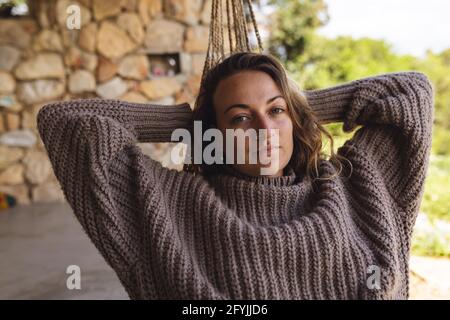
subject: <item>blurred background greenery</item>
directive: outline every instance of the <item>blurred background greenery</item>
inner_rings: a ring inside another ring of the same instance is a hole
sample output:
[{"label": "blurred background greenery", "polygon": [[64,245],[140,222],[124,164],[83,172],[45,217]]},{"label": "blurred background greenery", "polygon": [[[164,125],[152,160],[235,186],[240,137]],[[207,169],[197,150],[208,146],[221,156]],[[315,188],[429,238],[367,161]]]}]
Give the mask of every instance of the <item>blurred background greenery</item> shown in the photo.
[{"label": "blurred background greenery", "polygon": [[[431,227],[414,231],[412,254],[450,257],[450,234],[448,228],[450,221],[450,48],[438,53],[429,50],[424,57],[395,53],[391,44],[384,40],[365,38],[354,39],[348,36],[342,36],[331,39],[318,34],[318,29],[326,25],[330,19],[325,0],[271,0],[267,3],[274,8],[270,24],[269,51],[283,62],[291,77],[304,89],[316,89],[334,85],[364,77],[389,72],[416,70],[425,73],[433,82],[435,90],[435,118],[433,132],[432,154],[422,203],[420,211],[422,216],[426,217],[426,223]],[[326,126],[335,138],[335,150],[352,135],[343,133],[341,124],[330,124]]]}]

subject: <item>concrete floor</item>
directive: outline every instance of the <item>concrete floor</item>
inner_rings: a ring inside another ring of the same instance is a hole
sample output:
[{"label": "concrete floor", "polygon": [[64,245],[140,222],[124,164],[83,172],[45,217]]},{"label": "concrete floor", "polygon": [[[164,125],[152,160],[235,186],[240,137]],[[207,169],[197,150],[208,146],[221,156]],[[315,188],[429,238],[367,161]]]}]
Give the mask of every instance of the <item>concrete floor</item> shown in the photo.
[{"label": "concrete floor", "polygon": [[[50,203],[48,204],[34,204],[30,206],[19,206],[6,210],[0,211],[0,299],[129,299],[127,295],[114,272],[106,263],[84,232],[67,203]],[[65,284],[69,275],[65,272],[69,265],[79,265],[81,272],[81,289],[69,290]]]}]

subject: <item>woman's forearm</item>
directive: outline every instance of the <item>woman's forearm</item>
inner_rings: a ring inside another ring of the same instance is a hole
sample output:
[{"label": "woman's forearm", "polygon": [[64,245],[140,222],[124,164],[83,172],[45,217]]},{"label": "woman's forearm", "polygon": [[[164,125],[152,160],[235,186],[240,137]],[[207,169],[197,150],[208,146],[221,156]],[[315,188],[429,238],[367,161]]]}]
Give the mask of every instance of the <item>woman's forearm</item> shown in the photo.
[{"label": "woman's forearm", "polygon": [[136,103],[132,103],[118,100],[98,99],[77,99],[77,100],[54,102],[43,107],[40,111],[37,118],[39,126],[43,128],[47,128],[52,127],[57,128],[59,123],[65,118],[81,116],[89,120],[89,116],[106,118],[129,130],[135,135],[138,142],[170,142],[171,135],[174,129],[179,128],[188,128],[192,122],[192,112],[188,103],[184,103],[175,105],[163,105]]},{"label": "woman's forearm", "polygon": [[328,88],[315,90],[308,90],[304,92],[310,106],[322,123],[335,122],[340,121],[344,122],[344,130],[349,131],[358,125],[364,125],[368,123],[389,124],[394,125],[402,129],[406,129],[412,124],[407,122],[427,122],[430,127],[429,118],[432,111],[433,90],[429,80],[423,73],[410,71],[406,72],[388,73],[364,78]]},{"label": "woman's forearm", "polygon": [[357,84],[359,80],[358,80],[338,85],[321,89],[303,91],[303,92],[307,99],[309,105],[319,120],[319,122],[323,124],[333,122],[339,122],[344,120],[345,116],[345,112],[350,106],[354,92],[357,90]]}]

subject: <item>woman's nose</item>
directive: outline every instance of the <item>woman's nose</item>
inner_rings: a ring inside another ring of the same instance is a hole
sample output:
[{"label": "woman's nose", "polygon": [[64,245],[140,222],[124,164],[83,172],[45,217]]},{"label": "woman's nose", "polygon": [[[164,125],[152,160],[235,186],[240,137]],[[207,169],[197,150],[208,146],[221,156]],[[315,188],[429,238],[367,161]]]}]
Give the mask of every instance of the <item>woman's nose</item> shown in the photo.
[{"label": "woman's nose", "polygon": [[264,143],[273,144],[271,143],[278,144],[279,140],[278,139],[275,135],[279,135],[279,131],[272,119],[268,117],[258,117],[257,123],[256,124],[256,128],[254,128],[257,132],[258,140],[261,140],[261,144],[265,141],[267,142]]},{"label": "woman's nose", "polygon": [[269,130],[273,128],[273,124],[270,118],[262,116],[258,116],[257,119],[256,128],[254,129],[264,129]]}]

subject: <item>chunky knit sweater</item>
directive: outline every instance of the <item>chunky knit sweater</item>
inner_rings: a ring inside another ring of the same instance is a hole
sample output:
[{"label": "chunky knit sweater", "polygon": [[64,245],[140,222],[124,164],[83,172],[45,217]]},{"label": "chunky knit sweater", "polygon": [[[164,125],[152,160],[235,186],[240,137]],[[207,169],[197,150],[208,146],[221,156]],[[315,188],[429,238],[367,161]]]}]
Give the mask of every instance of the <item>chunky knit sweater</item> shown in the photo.
[{"label": "chunky knit sweater", "polygon": [[[278,177],[249,177],[228,172],[208,177],[166,168],[143,153],[136,142],[169,142],[174,128],[186,128],[192,126],[192,113],[189,104],[167,105],[129,103],[124,101],[92,99],[56,102],[43,106],[38,115],[38,128],[54,170],[67,200],[86,233],[115,272],[131,299],[408,299],[408,264],[412,231],[421,201],[430,152],[434,98],[432,85],[424,74],[410,71],[378,75],[323,89],[303,91],[309,103],[322,123],[341,121],[346,132],[356,129],[352,137],[337,151],[353,163],[352,175],[309,182],[294,175]],[[338,170],[334,162],[324,160],[319,163],[320,177],[330,176]]]}]

